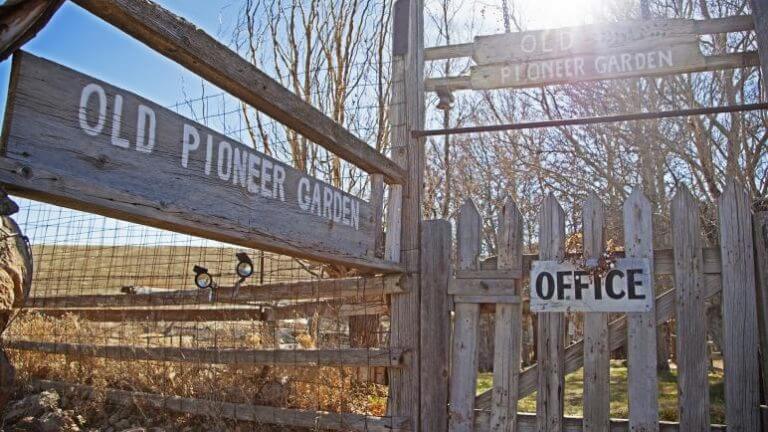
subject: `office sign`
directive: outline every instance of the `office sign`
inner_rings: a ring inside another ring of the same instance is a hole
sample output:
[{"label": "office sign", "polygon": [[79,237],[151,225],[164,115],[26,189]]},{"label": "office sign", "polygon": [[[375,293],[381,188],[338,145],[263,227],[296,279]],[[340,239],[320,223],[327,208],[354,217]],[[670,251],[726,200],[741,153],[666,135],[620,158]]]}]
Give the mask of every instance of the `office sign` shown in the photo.
[{"label": "office sign", "polygon": [[0,166],[0,181],[25,196],[136,222],[249,247],[371,268],[392,267],[374,257],[373,211],[368,203],[301,172],[277,160],[134,94],[52,62],[24,53],[17,53],[14,58],[3,139],[3,157]]},{"label": "office sign", "polygon": [[533,263],[530,280],[531,310],[535,312],[647,312],[651,310],[655,299],[650,263],[648,259],[638,259],[627,258],[617,260],[613,267],[598,273],[580,267],[571,262],[537,261]]}]

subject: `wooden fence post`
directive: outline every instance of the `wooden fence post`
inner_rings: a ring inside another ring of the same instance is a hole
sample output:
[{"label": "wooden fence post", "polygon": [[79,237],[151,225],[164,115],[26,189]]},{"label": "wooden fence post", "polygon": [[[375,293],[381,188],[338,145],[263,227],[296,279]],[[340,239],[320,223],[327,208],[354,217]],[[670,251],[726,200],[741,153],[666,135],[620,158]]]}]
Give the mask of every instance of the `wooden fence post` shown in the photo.
[{"label": "wooden fence post", "polygon": [[[490,432],[511,432],[516,431],[519,375],[521,362],[522,336],[522,301],[515,304],[496,303],[493,374],[494,374],[492,399]],[[514,202],[510,200],[504,205],[498,236],[498,253],[497,270],[522,270],[523,224],[522,216]],[[513,281],[514,294],[522,296],[521,280],[517,279]]]},{"label": "wooden fence post", "polygon": [[[760,343],[760,353],[762,376],[762,387],[764,395],[768,395],[768,212],[763,211],[755,214],[753,218],[753,238],[755,250],[755,265],[757,272],[757,309]],[[768,423],[763,425],[768,428]]]},{"label": "wooden fence post", "polygon": [[682,185],[673,199],[671,208],[674,263],[674,279],[676,298],[676,316],[677,330],[676,347],[678,371],[678,400],[681,430],[707,430],[710,424],[709,405],[708,359],[706,333],[707,327],[705,297],[703,282],[703,256],[699,218],[699,205],[686,187]]},{"label": "wooden fence post", "polygon": [[[584,332],[584,391],[583,395],[584,411],[584,432],[610,432],[610,352],[608,339],[609,335],[609,313],[585,313]],[[598,196],[592,192],[583,206],[583,242],[584,246],[583,257],[589,262],[599,260],[604,251],[604,207]]]},{"label": "wooden fence post", "polygon": [[426,221],[422,227],[421,280],[422,289],[421,362],[420,368],[421,378],[421,431],[446,431],[448,424],[448,364],[450,340],[450,315],[447,290],[451,275],[451,251],[452,247],[451,226],[449,222],[442,220]]},{"label": "wooden fence post", "polygon": [[719,208],[722,273],[724,344],[726,419],[729,431],[758,431],[760,426],[759,401],[758,333],[753,240],[751,227],[752,217],[749,195],[740,184],[731,179],[727,181],[726,186],[720,198]]},{"label": "wooden fence post", "polygon": [[[390,370],[388,413],[394,417],[409,418],[411,430],[416,432],[420,431],[420,414],[421,398],[419,374],[420,358],[420,329],[421,299],[419,275],[424,163],[424,139],[412,138],[410,131],[424,129],[424,94],[423,87],[424,47],[423,22],[424,0],[397,0],[394,7],[393,36],[392,92],[390,113],[391,129],[391,158],[407,171],[406,185],[391,188],[394,198],[388,216],[395,223],[400,222],[399,238],[388,238],[385,246],[389,257],[398,258],[406,272],[401,281],[405,293],[392,296],[390,310],[390,345],[409,348],[412,361],[404,368]],[[390,211],[397,210],[401,206],[400,219]]]},{"label": "wooden fence post", "polygon": [[[537,414],[537,431],[557,432],[561,431],[563,427],[564,406],[565,334],[565,317],[563,313],[544,312],[538,314],[538,345],[537,349],[538,373]],[[544,200],[540,214],[539,249],[539,260],[562,260],[565,256],[564,250],[565,236],[565,215],[562,208],[552,193]]]},{"label": "wooden fence post", "polygon": [[[450,412],[449,431],[454,432],[472,432],[474,428],[474,411],[477,371],[480,306],[478,303],[457,303],[455,307],[450,382]],[[467,200],[462,206],[460,210],[457,233],[458,243],[458,270],[479,270],[479,257],[481,245],[481,233],[482,225],[480,216],[472,200]]]},{"label": "wooden fence post", "polygon": [[[650,312],[628,313],[628,361],[629,365],[628,380],[629,417],[630,431],[659,431],[658,394],[655,304]],[[638,187],[630,194],[623,206],[626,258],[646,258],[651,260],[651,273],[653,273],[653,240],[651,204]],[[655,289],[651,288],[649,292],[653,293]],[[653,285],[653,277],[650,284]]]},{"label": "wooden fence post", "polygon": [[[760,58],[763,75],[763,77],[768,77],[768,0],[751,0],[752,13],[755,26],[755,31],[757,40],[758,50]],[[763,79],[763,87],[764,91],[768,91],[767,85]]]}]

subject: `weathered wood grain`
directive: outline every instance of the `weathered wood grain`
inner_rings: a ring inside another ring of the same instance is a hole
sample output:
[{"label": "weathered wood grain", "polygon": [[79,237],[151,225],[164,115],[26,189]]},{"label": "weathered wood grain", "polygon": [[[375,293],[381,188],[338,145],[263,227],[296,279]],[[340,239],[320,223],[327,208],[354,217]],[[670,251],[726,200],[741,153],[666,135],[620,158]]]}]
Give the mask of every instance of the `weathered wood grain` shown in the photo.
[{"label": "weathered wood grain", "polygon": [[681,429],[686,430],[706,430],[710,423],[709,406],[709,385],[708,378],[709,358],[707,350],[707,329],[705,296],[703,284],[703,258],[698,204],[687,188],[682,186],[673,199],[671,208],[673,248],[675,257],[676,324],[677,328],[676,338],[678,375],[678,401]]},{"label": "weathered wood grain", "polygon": [[155,3],[147,0],[77,0],[77,4],[210,82],[298,132],[332,152],[370,172],[384,174],[390,182],[401,183],[405,181],[405,171],[334,121],[271,78],[252,64],[190,22],[173,14]]},{"label": "weathered wood grain", "polygon": [[104,389],[55,381],[39,380],[33,382],[34,388],[41,390],[55,389],[66,394],[73,394],[88,400],[108,401],[112,404],[123,406],[137,404],[148,407],[205,418],[221,418],[241,421],[273,424],[303,428],[319,428],[330,430],[372,432],[389,432],[407,429],[409,424],[407,419],[399,418],[368,416],[357,414],[302,410],[205,400],[112,389]]},{"label": "weathered wood grain", "polygon": [[302,366],[378,366],[397,367],[403,364],[403,350],[399,349],[352,348],[348,349],[292,350],[234,349],[203,349],[172,347],[147,347],[99,345],[45,342],[21,340],[2,340],[3,346],[8,349],[42,352],[52,354],[106,358],[127,361],[141,360],[215,364],[260,364]]},{"label": "weathered wood grain", "polygon": [[[597,73],[577,79],[571,78],[567,79],[555,76],[554,79],[546,80],[542,79],[519,81],[513,87],[507,83],[501,83],[502,65],[474,66],[470,75],[430,78],[425,80],[425,91],[435,91],[440,88],[450,91],[489,89],[518,88],[525,88],[562,83],[579,82],[594,80],[637,77],[651,77],[675,74],[713,71],[760,66],[760,60],[757,52],[749,51],[743,52],[704,56],[700,58],[694,55],[688,67],[657,69],[653,71],[644,70],[633,73],[623,73],[612,76]],[[557,75],[557,66],[555,65],[553,69]],[[476,69],[480,75],[474,75]],[[488,75],[489,79],[481,78]],[[481,84],[482,88],[474,87]],[[594,56],[588,58],[595,60]]]},{"label": "weathered wood grain", "polygon": [[[563,426],[565,382],[565,317],[563,313],[544,312],[538,314],[538,341],[537,352],[538,366],[537,423],[539,431],[557,432],[561,431]],[[551,192],[545,199],[540,210],[539,233],[539,254],[542,260],[562,260],[565,255],[565,215],[563,209]]]},{"label": "weathered wood grain", "polygon": [[[490,432],[515,432],[517,425],[518,382],[521,365],[522,335],[522,303],[510,304],[500,303],[496,305],[495,318],[493,379]],[[523,218],[516,204],[512,200],[508,200],[503,207],[497,243],[499,253],[497,264],[499,270],[513,270],[522,268],[523,236]],[[507,281],[512,291],[522,296],[520,279]]]},{"label": "weathered wood grain", "polygon": [[[459,303],[455,305],[453,340],[451,356],[449,432],[472,432],[474,425],[474,407],[478,366],[478,350],[480,305],[476,303]],[[467,200],[460,208],[457,230],[458,248],[458,268],[464,270],[478,270],[481,245],[482,222],[481,217],[474,204],[471,200]]]},{"label": "weathered wood grain", "polygon": [[[764,0],[750,0],[753,16],[752,15],[754,25],[763,76],[768,76],[768,1]],[[766,85],[763,81],[763,89],[766,90]]]},{"label": "weathered wood grain", "polygon": [[5,128],[0,179],[19,195],[148,225],[240,245],[374,270],[396,271],[399,266],[375,257],[373,215],[369,204],[302,173],[291,167],[136,95],[44,59],[25,53],[14,55],[12,91]]},{"label": "weathered wood grain", "polygon": [[[610,427],[610,353],[608,343],[609,330],[608,325],[609,313],[586,313],[584,317],[584,419],[583,426],[585,432],[608,432]],[[604,237],[604,205],[596,194],[591,193],[583,206],[583,257],[587,260],[598,260],[605,250]]]},{"label": "weathered wood grain", "polygon": [[[759,326],[760,348],[760,353],[768,353],[768,212],[764,211],[755,214],[753,218],[753,238],[755,250],[755,261],[757,273],[757,289],[756,293],[758,322]],[[768,373],[761,373],[763,394],[768,394]],[[760,355],[761,371],[768,371],[768,355]]]},{"label": "weathered wood grain", "polygon": [[[585,26],[524,32],[501,35],[479,36],[474,43],[430,47],[425,49],[425,60],[430,61],[462,57],[475,57],[491,62],[512,61],[519,54],[519,50],[509,53],[508,45],[503,42],[521,42],[525,35],[540,40],[542,36],[547,41],[546,48],[557,48],[558,36],[564,32],[579,33],[586,28],[592,27],[590,38],[593,45],[589,47],[587,39],[568,50],[557,49],[547,54],[556,56],[592,52],[596,49],[627,48],[644,36],[649,36],[655,40],[671,36],[686,34],[702,35],[754,30],[755,26],[752,16],[744,15],[702,20],[682,20],[678,19],[647,21],[640,22],[632,21],[615,24],[600,24],[596,26]],[[632,33],[635,37],[624,40],[614,37],[595,39],[595,30],[608,30],[609,26],[618,27],[618,34]],[[475,54],[476,42],[485,40],[490,43],[482,53]],[[654,31],[653,27],[660,28],[666,32],[651,35],[647,33]],[[497,45],[501,48],[496,52],[491,52],[491,45]],[[640,24],[639,28],[635,26],[634,30],[627,31],[626,27],[633,27],[633,24]],[[539,49],[536,54],[540,55],[544,53]],[[759,19],[756,13],[755,22]],[[753,10],[757,9],[753,2]]]},{"label": "weathered wood grain", "polygon": [[[421,359],[420,333],[421,317],[420,252],[424,164],[424,140],[410,137],[410,130],[423,130],[425,120],[423,82],[424,0],[396,0],[395,9],[405,9],[407,20],[393,22],[393,33],[404,35],[408,45],[404,53],[392,52],[392,95],[390,101],[390,117],[391,157],[406,173],[405,183],[402,188],[400,206],[401,230],[392,233],[399,235],[399,241],[391,245],[399,247],[398,260],[404,268],[403,288],[406,293],[391,296],[390,319],[390,345],[406,347],[413,359]],[[389,371],[389,397],[387,411],[391,416],[409,418],[413,432],[422,430],[420,411],[421,399],[429,396],[421,394],[419,386],[420,362],[415,360],[405,367]]]},{"label": "weathered wood grain", "polygon": [[[629,421],[631,431],[643,432],[650,431],[658,431],[658,387],[656,351],[656,327],[655,310],[648,312],[628,313],[628,360],[629,366],[628,381]],[[653,259],[653,237],[651,204],[639,188],[635,188],[623,205],[624,221],[625,252],[627,257]]]},{"label": "weathered wood grain", "polygon": [[724,350],[726,419],[730,431],[751,431],[760,429],[760,406],[758,349],[759,343],[757,319],[754,250],[752,234],[752,215],[749,196],[745,189],[732,179],[727,182],[719,201],[720,242],[722,262],[723,315],[724,331]]},{"label": "weathered wood grain", "polygon": [[296,300],[360,299],[358,300],[382,298],[386,295],[402,292],[401,276],[395,275],[383,276],[329,279],[275,283],[271,284],[242,286],[238,289],[231,287],[221,287],[215,290],[184,290],[122,295],[86,295],[34,297],[28,302],[28,306],[40,308],[47,307],[93,307],[168,306],[223,303],[271,302],[285,300]]},{"label": "weathered wood grain", "polygon": [[422,431],[446,431],[448,427],[448,387],[450,344],[450,315],[447,288],[451,275],[451,260],[452,242],[451,225],[447,220],[426,221],[422,226],[421,281],[421,301],[422,311],[420,372],[421,376],[421,391],[425,396],[421,400]]},{"label": "weathered wood grain", "polygon": [[21,309],[22,314],[38,314],[50,317],[59,318],[72,315],[84,320],[95,322],[163,322],[196,321],[204,322],[215,321],[261,321],[266,317],[262,308],[196,308],[192,307],[178,308],[111,308],[82,307],[80,308],[29,308]]}]

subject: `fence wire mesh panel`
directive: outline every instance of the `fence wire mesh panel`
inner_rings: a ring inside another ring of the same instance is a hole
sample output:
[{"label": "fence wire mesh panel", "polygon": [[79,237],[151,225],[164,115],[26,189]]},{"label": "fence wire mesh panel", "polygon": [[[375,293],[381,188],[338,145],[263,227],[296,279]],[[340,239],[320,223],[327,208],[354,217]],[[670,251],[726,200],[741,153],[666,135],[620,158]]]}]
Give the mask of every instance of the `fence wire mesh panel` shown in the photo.
[{"label": "fence wire mesh panel", "polygon": [[206,430],[258,430],[261,423],[334,430],[379,430],[390,428],[393,420],[385,417],[387,395],[386,368],[402,364],[402,351],[388,347],[387,295],[398,290],[397,276],[360,276],[337,267],[169,232],[24,199],[15,199],[22,209],[15,217],[31,245],[35,268],[31,292],[24,308],[17,313],[2,339],[20,379],[26,384],[58,389],[65,401],[94,400],[82,424],[101,430],[123,430],[133,425],[152,426],[173,430],[195,425]]}]

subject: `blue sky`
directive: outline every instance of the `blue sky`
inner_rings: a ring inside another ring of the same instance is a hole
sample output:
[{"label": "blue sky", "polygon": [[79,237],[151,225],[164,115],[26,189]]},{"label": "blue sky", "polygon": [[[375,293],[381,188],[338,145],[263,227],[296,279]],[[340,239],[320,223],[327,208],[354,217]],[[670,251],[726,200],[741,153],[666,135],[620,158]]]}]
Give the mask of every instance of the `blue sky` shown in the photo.
[{"label": "blue sky", "polygon": [[[193,74],[169,60],[117,29],[70,2],[65,2],[46,27],[32,40],[22,48],[28,51],[139,94],[162,105],[172,105],[184,99],[184,90],[190,98],[200,94],[200,79]],[[234,23],[240,2],[232,0],[157,0],[159,4],[193,22],[211,35],[226,34]],[[10,59],[0,63],[0,104],[4,109],[11,63]]]}]

